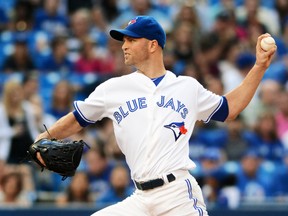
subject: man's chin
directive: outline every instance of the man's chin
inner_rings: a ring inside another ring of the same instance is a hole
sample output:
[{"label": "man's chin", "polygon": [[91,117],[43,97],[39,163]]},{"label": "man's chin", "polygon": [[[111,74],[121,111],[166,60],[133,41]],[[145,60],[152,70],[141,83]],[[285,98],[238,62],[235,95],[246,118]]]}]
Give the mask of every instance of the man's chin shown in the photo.
[{"label": "man's chin", "polygon": [[131,66],[134,65],[130,63],[132,62],[126,61],[123,63],[127,66]]}]

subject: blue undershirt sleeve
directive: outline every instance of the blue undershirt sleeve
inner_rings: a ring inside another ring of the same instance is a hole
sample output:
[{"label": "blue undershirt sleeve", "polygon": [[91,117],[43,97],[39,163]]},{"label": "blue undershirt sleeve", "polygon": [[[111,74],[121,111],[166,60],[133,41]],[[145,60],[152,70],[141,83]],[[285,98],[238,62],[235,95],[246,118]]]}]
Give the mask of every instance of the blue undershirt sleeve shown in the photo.
[{"label": "blue undershirt sleeve", "polygon": [[225,96],[222,96],[222,101],[223,99],[221,106],[214,114],[211,118],[212,120],[224,122],[228,116],[229,114],[229,109],[227,100]]}]

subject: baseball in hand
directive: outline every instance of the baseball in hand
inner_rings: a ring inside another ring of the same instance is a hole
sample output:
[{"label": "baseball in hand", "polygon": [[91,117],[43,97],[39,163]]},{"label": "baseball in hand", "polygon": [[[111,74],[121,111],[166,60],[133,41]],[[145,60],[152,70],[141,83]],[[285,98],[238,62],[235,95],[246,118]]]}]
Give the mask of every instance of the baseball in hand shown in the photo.
[{"label": "baseball in hand", "polygon": [[268,36],[270,37],[266,37],[261,40],[260,44],[261,48],[265,51],[267,51],[274,47],[275,43],[275,41],[272,37]]}]

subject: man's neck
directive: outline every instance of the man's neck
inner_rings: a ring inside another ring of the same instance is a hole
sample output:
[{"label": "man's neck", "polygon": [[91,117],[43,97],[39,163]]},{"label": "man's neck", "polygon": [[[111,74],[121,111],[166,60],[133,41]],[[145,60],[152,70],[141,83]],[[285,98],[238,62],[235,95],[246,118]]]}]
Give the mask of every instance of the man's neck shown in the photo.
[{"label": "man's neck", "polygon": [[160,77],[166,74],[166,70],[165,69],[161,70],[154,69],[156,70],[152,71],[144,71],[140,69],[137,69],[138,72],[143,74],[148,77],[152,79],[155,78]]},{"label": "man's neck", "polygon": [[162,53],[154,53],[154,55],[152,55],[148,58],[140,63],[140,64],[135,65],[135,66],[140,74],[141,73],[150,78],[155,78],[160,77],[166,74],[166,71],[163,60],[163,56]]}]

